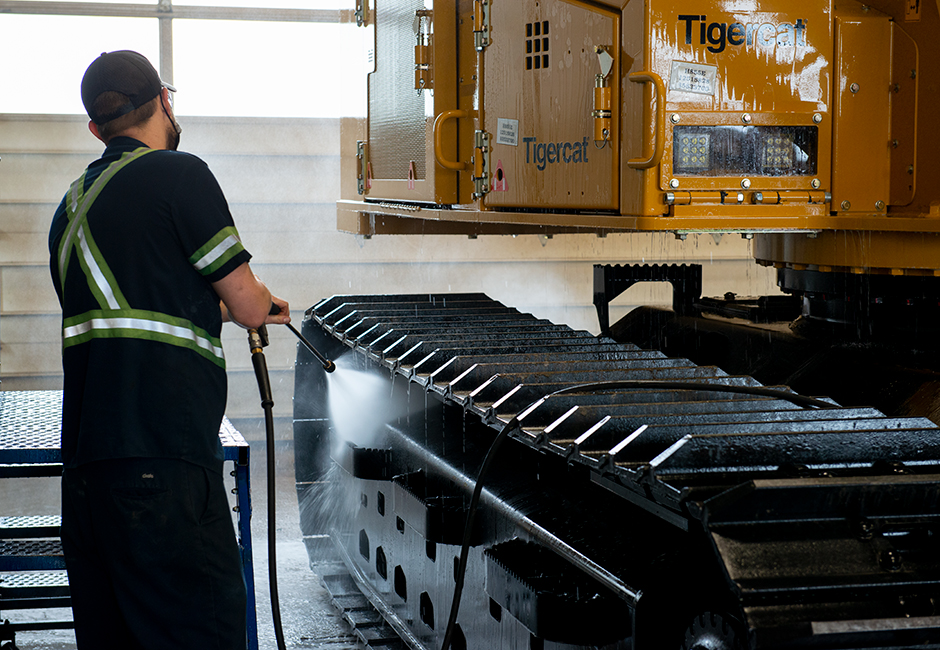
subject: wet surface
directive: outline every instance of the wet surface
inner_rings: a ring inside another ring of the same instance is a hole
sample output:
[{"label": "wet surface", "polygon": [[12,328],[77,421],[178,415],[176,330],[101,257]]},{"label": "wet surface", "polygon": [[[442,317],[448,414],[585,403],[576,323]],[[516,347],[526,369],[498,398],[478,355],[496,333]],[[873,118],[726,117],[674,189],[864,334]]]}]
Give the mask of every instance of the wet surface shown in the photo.
[{"label": "wet surface", "polygon": [[[328,595],[321,582],[320,576],[335,569],[336,565],[328,559],[310,567],[300,533],[292,451],[279,445],[276,460],[277,559],[279,596],[286,648],[301,650],[356,650],[360,647],[348,627],[330,603]],[[252,535],[259,638],[259,649],[276,649],[268,587],[267,536],[267,502],[264,443],[257,441],[256,434],[239,427],[251,443]],[[59,515],[59,480],[46,478],[0,480],[0,500],[4,510],[0,515]],[[21,632],[16,635],[16,646],[22,650],[72,650],[76,649],[74,633],[70,630],[50,630],[37,632]],[[59,609],[0,611],[0,621],[8,619],[14,622],[67,620],[71,618],[70,609]],[[280,439],[290,439],[289,422],[286,431],[278,431]],[[231,463],[226,463],[226,473],[231,470]]]}]

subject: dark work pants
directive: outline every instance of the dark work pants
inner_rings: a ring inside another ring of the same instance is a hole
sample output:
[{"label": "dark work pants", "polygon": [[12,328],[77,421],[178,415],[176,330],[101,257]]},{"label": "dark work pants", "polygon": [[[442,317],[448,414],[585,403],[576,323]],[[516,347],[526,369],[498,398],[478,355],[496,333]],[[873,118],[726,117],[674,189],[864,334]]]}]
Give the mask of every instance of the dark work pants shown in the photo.
[{"label": "dark work pants", "polygon": [[222,474],[184,461],[165,459],[128,459],[97,462],[64,471],[62,483],[62,538],[79,650],[142,649],[243,650],[246,646],[246,587]]}]

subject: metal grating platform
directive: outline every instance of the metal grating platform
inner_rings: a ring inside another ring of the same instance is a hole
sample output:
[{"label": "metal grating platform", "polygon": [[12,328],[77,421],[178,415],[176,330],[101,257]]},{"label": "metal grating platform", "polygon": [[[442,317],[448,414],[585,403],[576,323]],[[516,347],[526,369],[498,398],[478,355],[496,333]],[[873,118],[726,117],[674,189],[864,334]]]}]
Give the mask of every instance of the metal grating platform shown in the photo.
[{"label": "metal grating platform", "polygon": [[[28,588],[11,575],[4,575],[0,584],[0,606],[7,609],[68,606],[67,578],[56,570],[64,569],[64,559],[59,536],[60,517],[20,517],[0,516],[0,571],[15,572],[47,571],[47,578],[35,573],[18,573],[33,586]],[[62,471],[60,444],[62,391],[0,391],[0,479],[16,477],[60,476]],[[257,625],[255,613],[253,570],[250,527],[249,445],[228,420],[223,418],[219,433],[225,460],[234,462],[234,470],[238,539],[249,597],[247,606],[250,646],[251,650],[257,649]],[[33,624],[15,625],[4,628],[9,632],[36,628]],[[70,623],[66,621],[48,625],[55,627],[69,627]],[[49,584],[39,584],[45,579],[50,580]],[[1,641],[13,637],[0,637]]]},{"label": "metal grating platform", "polygon": [[39,463],[60,462],[59,452],[62,397],[61,391],[0,391],[0,463]]}]

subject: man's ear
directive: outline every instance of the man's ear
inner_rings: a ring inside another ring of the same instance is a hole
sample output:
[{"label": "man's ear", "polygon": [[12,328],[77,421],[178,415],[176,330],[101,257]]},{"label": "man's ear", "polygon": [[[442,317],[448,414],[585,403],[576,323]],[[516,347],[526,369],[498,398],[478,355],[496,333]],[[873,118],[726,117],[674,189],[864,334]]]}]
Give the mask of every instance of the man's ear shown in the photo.
[{"label": "man's ear", "polygon": [[100,134],[98,127],[94,122],[90,120],[88,124],[89,131],[98,139],[105,144],[107,144]]}]

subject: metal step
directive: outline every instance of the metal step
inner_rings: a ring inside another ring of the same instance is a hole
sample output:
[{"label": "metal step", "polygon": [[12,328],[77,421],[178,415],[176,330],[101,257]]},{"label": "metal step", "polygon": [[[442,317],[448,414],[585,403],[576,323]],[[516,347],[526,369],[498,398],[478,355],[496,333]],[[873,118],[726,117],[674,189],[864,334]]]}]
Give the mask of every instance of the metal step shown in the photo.
[{"label": "metal step", "polygon": [[0,517],[0,539],[60,537],[61,516],[18,516],[16,517]]},{"label": "metal step", "polygon": [[6,610],[57,607],[70,607],[70,599],[68,578],[65,571],[42,571],[40,572],[24,572],[13,574],[0,574],[0,609]]},{"label": "metal step", "polygon": [[36,571],[65,569],[64,556],[60,540],[15,539],[17,540],[0,540],[0,571]]}]

